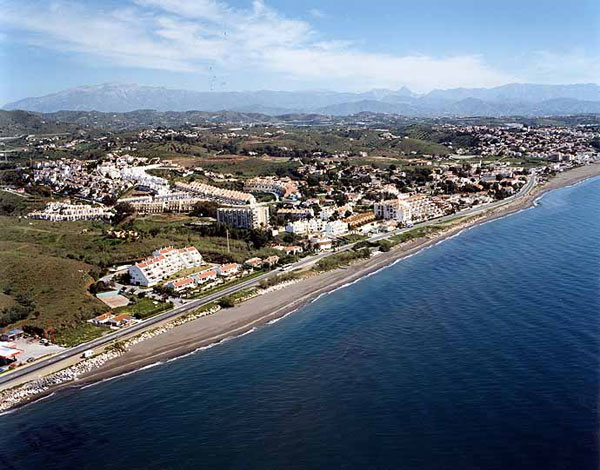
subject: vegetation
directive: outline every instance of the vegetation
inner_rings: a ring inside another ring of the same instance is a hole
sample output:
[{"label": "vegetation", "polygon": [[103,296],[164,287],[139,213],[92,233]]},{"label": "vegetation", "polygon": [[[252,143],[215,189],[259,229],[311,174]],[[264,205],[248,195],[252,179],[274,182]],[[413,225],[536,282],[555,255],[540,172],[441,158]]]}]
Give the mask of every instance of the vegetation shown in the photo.
[{"label": "vegetation", "polygon": [[289,281],[294,280],[299,278],[299,274],[295,272],[290,272],[279,275],[266,279],[261,280],[259,284],[260,288],[265,289]]},{"label": "vegetation", "polygon": [[220,299],[219,298],[218,305],[222,308],[231,308],[235,306],[235,302],[233,298],[230,296],[226,296]]},{"label": "vegetation", "polygon": [[362,248],[357,250],[351,250],[338,253],[332,255],[322,259],[316,265],[316,270],[321,272],[328,271],[341,267],[346,266],[356,261],[363,259],[368,259],[370,256],[370,250],[367,248]]},{"label": "vegetation", "polygon": [[106,328],[96,326],[86,322],[82,322],[75,326],[57,331],[55,337],[55,343],[70,347],[75,346],[82,343],[90,341],[103,335],[109,332],[110,330]]},{"label": "vegetation", "polygon": [[115,314],[129,314],[140,320],[146,319],[173,308],[173,304],[170,302],[159,302],[146,297],[144,297],[133,301],[133,302],[126,306],[115,309]]},{"label": "vegetation", "polygon": [[[105,305],[86,291],[93,279],[94,267],[83,262],[59,257],[49,253],[43,247],[25,241],[19,242],[3,240],[0,243],[0,290],[4,295],[4,304],[11,302],[10,306],[5,306],[0,317],[2,326],[13,324],[29,327],[34,332],[42,333],[51,327],[57,331],[74,328],[84,321],[107,310]],[[21,240],[27,240],[26,236]]]}]

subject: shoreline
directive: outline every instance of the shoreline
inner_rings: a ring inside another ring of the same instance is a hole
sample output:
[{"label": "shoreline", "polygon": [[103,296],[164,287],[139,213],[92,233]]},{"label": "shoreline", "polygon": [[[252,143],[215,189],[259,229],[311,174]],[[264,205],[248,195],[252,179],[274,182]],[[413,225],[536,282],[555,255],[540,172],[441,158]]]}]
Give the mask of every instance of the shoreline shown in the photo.
[{"label": "shoreline", "polygon": [[6,412],[11,412],[19,408],[44,399],[62,390],[86,388],[95,384],[159,365],[247,334],[258,328],[274,323],[324,295],[348,286],[379,271],[478,225],[516,213],[536,205],[536,201],[547,192],[569,186],[600,175],[600,163],[576,168],[560,174],[544,184],[534,187],[530,193],[506,205],[472,216],[437,234],[409,241],[395,247],[390,251],[350,265],[294,282],[284,287],[252,298],[232,308],[221,310],[215,314],[201,317],[134,344],[124,353],[81,375],[73,381],[61,383],[17,403]]}]

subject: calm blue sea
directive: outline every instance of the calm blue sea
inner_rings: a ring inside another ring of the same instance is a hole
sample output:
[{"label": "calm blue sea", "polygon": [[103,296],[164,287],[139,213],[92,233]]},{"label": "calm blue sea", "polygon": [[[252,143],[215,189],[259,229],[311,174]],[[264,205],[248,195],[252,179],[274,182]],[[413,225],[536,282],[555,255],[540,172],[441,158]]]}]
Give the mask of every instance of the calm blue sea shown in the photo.
[{"label": "calm blue sea", "polygon": [[188,468],[279,469],[343,468],[348,469],[599,469],[600,298],[600,182],[599,178],[545,195],[537,208],[477,227],[317,301],[273,325],[205,351],[82,390],[61,393],[0,418],[0,463],[2,469],[168,469]]}]

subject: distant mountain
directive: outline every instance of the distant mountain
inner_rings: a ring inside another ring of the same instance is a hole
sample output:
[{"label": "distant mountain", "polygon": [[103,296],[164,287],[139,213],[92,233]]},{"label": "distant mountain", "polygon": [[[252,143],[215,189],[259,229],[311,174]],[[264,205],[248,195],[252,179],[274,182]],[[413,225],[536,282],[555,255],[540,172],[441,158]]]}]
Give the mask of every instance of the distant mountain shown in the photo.
[{"label": "distant mountain", "polygon": [[129,112],[141,109],[152,109],[160,112],[196,110],[206,112],[228,111],[274,115],[293,113],[317,113],[331,115],[347,115],[362,112],[372,112],[430,117],[437,116],[493,116],[516,115],[532,116],[546,114],[598,113],[600,108],[600,86],[592,84],[556,85],[512,84],[491,88],[461,88],[435,91],[420,96],[405,88],[398,90],[379,89],[361,93],[349,93],[326,91],[309,91],[293,92],[271,91],[233,92],[201,92],[135,85],[103,84],[103,85],[79,87],[40,97],[28,98],[4,105],[4,109],[11,110],[17,109],[46,113],[65,111]]},{"label": "distant mountain", "polygon": [[496,103],[499,102],[532,103],[560,99],[571,99],[585,101],[600,101],[600,86],[593,84],[551,85],[527,84],[520,84],[514,83],[492,88],[460,88],[444,90],[435,90],[425,95],[425,99],[436,101],[437,100],[456,101],[473,98]]}]

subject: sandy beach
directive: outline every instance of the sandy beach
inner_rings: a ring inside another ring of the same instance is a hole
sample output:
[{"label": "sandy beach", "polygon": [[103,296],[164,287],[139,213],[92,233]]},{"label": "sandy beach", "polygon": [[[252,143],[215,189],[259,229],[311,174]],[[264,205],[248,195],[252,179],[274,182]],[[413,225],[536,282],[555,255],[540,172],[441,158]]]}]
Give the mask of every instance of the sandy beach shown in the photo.
[{"label": "sandy beach", "polygon": [[230,337],[240,335],[297,309],[320,296],[357,280],[472,226],[522,210],[533,205],[533,201],[545,192],[571,185],[583,180],[600,174],[600,164],[593,164],[560,174],[545,184],[536,187],[531,193],[508,205],[489,212],[434,236],[414,240],[387,252],[347,267],[299,281],[291,286],[253,298],[233,308],[222,310],[215,315],[204,317],[168,331],[147,341],[136,344],[125,354],[80,378],[79,384],[86,384],[131,371],[159,361],[164,361],[187,353]]},{"label": "sandy beach", "polygon": [[231,337],[238,336],[298,309],[318,297],[355,281],[438,242],[455,235],[465,229],[530,207],[541,194],[554,189],[571,185],[583,180],[600,174],[600,164],[592,164],[562,173],[543,185],[538,185],[528,194],[509,204],[469,218],[441,233],[407,242],[389,251],[343,268],[297,281],[293,285],[252,298],[233,308],[221,310],[215,314],[203,317],[168,330],[159,335],[133,345],[123,354],[83,374],[74,382],[68,382],[52,387],[35,397],[39,399],[61,388],[78,387],[136,370],[149,365],[183,355]]}]

